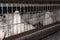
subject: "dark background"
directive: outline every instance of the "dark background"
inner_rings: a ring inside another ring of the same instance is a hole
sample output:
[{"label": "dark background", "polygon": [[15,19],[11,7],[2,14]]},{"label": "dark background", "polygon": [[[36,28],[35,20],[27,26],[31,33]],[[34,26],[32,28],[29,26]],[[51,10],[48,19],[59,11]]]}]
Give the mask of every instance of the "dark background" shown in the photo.
[{"label": "dark background", "polygon": [[50,3],[48,4],[53,4],[58,3],[56,4],[60,3],[60,0],[0,0],[0,3],[29,3],[36,4],[34,3],[39,4],[43,4],[41,3],[45,4]]}]

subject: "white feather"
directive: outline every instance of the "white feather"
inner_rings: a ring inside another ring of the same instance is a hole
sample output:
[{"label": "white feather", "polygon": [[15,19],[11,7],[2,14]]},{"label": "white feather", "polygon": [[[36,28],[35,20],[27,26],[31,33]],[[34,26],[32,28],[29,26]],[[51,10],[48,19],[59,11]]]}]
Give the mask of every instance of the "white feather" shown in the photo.
[{"label": "white feather", "polygon": [[45,17],[43,21],[43,25],[47,25],[52,23],[53,21],[52,17],[51,16],[51,12],[47,11],[45,14]]},{"label": "white feather", "polygon": [[4,38],[4,34],[3,29],[0,29],[0,40],[2,40]]},{"label": "white feather", "polygon": [[[7,27],[10,27],[9,30],[9,36],[21,33],[35,28],[36,27],[34,27],[30,24],[20,22],[22,21],[21,18],[21,14],[20,16],[19,11],[15,11],[14,14],[6,14],[6,20],[10,20],[8,21],[6,21],[9,26],[10,24],[10,26]],[[11,26],[11,25],[12,23],[14,25]],[[12,20],[13,20],[13,21],[12,22]],[[8,33],[7,32],[7,34],[8,34]]]}]

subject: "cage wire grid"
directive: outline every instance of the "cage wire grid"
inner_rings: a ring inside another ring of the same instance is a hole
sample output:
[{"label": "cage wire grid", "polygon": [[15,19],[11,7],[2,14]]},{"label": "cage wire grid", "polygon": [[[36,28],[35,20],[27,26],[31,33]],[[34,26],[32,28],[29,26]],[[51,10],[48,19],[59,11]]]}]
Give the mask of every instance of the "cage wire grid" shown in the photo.
[{"label": "cage wire grid", "polygon": [[[51,7],[53,7],[53,6],[55,7],[55,6],[58,6],[59,4],[54,4],[54,5],[53,4],[50,4],[48,5],[48,4],[3,4],[3,3],[0,3],[0,31],[2,32],[0,34],[2,34],[3,35],[3,37],[1,36],[1,38],[0,39],[5,37],[9,37],[9,36],[15,35],[23,32],[28,31],[36,28],[40,28],[43,26],[53,23],[53,22],[56,22],[60,20],[57,20],[57,16],[54,14],[57,13],[58,16],[60,14],[54,11],[51,11],[52,9]],[[55,9],[55,8],[52,8]],[[58,18],[58,19],[60,19]],[[3,34],[2,34],[3,33]]]}]

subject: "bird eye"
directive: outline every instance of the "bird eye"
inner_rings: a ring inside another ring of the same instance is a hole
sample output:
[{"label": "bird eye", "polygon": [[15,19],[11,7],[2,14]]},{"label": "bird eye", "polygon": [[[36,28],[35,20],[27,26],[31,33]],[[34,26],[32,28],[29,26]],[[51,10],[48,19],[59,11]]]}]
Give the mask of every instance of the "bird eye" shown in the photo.
[{"label": "bird eye", "polygon": [[7,16],[2,16],[5,18]]}]

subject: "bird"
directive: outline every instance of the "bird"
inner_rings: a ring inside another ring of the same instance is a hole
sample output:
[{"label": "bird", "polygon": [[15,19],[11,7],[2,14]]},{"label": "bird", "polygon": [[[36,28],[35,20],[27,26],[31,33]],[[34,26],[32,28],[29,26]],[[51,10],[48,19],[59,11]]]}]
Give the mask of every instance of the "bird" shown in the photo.
[{"label": "bird", "polygon": [[[20,14],[18,10],[17,10],[12,14],[5,14],[6,24],[7,22],[9,32],[5,34],[8,36],[6,36],[6,37],[14,35],[27,31],[34,29],[36,28],[32,25],[30,24],[29,24],[26,22],[22,22],[22,19]],[[10,34],[8,35],[6,34]],[[8,22],[8,20],[9,20],[9,21]]]},{"label": "bird", "polygon": [[[17,31],[18,31],[18,34],[20,32],[20,29],[22,32],[27,31],[35,28],[31,24],[27,24],[27,22],[22,22],[22,19],[20,14],[19,11],[16,11],[14,12],[14,24],[17,24],[17,25],[14,25],[14,33],[17,33]],[[28,30],[26,28],[28,28]],[[16,28],[18,28],[16,29]],[[18,30],[17,30],[18,29]]]},{"label": "bird", "polygon": [[0,40],[3,40],[4,36],[4,33],[2,29],[0,29]]},{"label": "bird", "polygon": [[46,11],[45,14],[43,22],[43,25],[47,25],[52,23],[53,21],[52,17],[51,16],[51,12],[50,11]]},{"label": "bird", "polygon": [[[4,37],[5,37],[5,33],[7,29],[5,31],[5,28],[7,27],[3,19],[6,17],[3,15],[0,16],[0,40],[3,40]],[[5,26],[6,26],[6,27]]]},{"label": "bird", "polygon": [[25,15],[24,19],[25,18],[27,19],[23,21],[25,21],[29,24],[33,25],[35,28],[39,28],[37,27],[41,28],[43,25],[41,22],[40,12],[39,14],[38,12],[32,15],[30,14],[31,15],[27,14],[28,15],[32,17],[28,19]]}]

